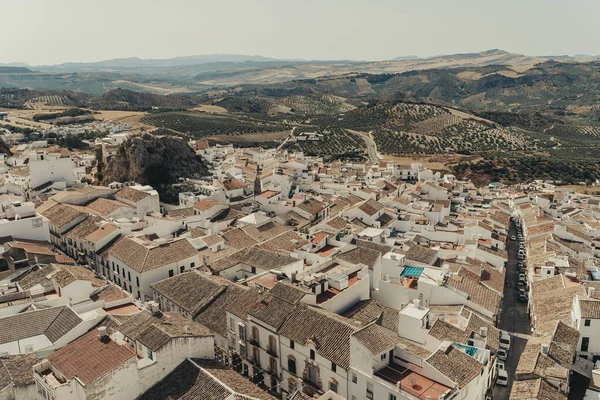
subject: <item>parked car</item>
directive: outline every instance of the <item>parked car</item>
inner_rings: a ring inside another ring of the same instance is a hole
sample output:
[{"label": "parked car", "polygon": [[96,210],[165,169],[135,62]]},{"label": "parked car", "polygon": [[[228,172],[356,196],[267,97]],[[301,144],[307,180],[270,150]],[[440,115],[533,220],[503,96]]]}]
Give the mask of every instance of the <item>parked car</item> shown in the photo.
[{"label": "parked car", "polygon": [[[500,336],[499,345],[500,349],[504,349],[504,350],[508,351],[510,347],[511,341],[510,335],[505,331],[500,331]],[[500,358],[503,360],[505,359]]]},{"label": "parked car", "polygon": [[514,235],[513,234],[510,238],[511,241],[515,241],[516,240],[516,236]]},{"label": "parked car", "polygon": [[518,259],[521,260],[525,259],[524,258],[524,254],[520,253],[518,255]]},{"label": "parked car", "polygon": [[504,361],[506,360],[508,355],[508,351],[504,349],[499,349],[497,353],[498,359]]},{"label": "parked car", "polygon": [[528,301],[528,298],[526,293],[522,292],[520,292],[518,296],[518,298],[519,302],[523,302],[524,303]]},{"label": "parked car", "polygon": [[498,370],[497,381],[496,379],[496,384],[502,386],[508,386],[508,375],[506,371],[507,370]]},{"label": "parked car", "polygon": [[520,233],[518,236],[518,240],[521,241],[523,241],[523,237]]},{"label": "parked car", "polygon": [[518,283],[518,288],[519,292],[523,291],[523,293],[526,289],[526,287],[525,282],[521,281],[519,282]]},{"label": "parked car", "polygon": [[519,273],[519,280],[520,282],[524,282],[526,281],[526,277],[524,273]]},{"label": "parked car", "polygon": [[503,361],[497,360],[496,363],[496,370],[505,370],[505,363]]}]

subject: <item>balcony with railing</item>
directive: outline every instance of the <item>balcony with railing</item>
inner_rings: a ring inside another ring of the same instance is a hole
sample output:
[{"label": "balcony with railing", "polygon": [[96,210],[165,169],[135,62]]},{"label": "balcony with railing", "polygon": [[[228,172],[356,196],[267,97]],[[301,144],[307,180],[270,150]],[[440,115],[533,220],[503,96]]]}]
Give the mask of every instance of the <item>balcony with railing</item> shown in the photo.
[{"label": "balcony with railing", "polygon": [[253,337],[249,337],[247,340],[249,344],[250,344],[256,347],[260,347],[260,343],[258,339]]},{"label": "balcony with railing", "polygon": [[269,346],[268,346],[266,350],[267,354],[268,354],[273,357],[278,357],[277,349],[275,347]]}]

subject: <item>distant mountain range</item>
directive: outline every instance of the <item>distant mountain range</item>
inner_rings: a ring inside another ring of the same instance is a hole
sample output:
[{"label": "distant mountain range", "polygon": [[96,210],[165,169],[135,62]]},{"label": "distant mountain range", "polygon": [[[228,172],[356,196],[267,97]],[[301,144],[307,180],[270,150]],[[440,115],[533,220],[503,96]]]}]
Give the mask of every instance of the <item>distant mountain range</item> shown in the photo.
[{"label": "distant mountain range", "polygon": [[[73,72],[84,70],[111,69],[161,68],[178,67],[215,63],[244,63],[248,62],[261,63],[281,62],[296,63],[318,62],[323,63],[336,63],[340,62],[355,63],[362,63],[366,61],[340,60],[317,60],[295,59],[282,59],[253,55],[227,54],[212,54],[210,55],[197,55],[160,59],[144,59],[136,57],[121,58],[92,62],[71,62],[49,65],[30,65],[22,62],[0,63],[0,66],[23,67],[34,69],[38,71],[50,71]],[[424,57],[413,55],[407,55],[399,56],[387,61],[402,61],[448,59],[474,59],[492,57],[498,57],[507,61],[516,57],[528,57],[523,55],[512,53],[497,49],[494,49],[476,53],[447,54]],[[532,57],[537,58],[563,60],[573,60],[598,58],[599,56],[580,54],[570,55],[547,55]]]},{"label": "distant mountain range", "polygon": [[531,56],[513,53],[497,49],[475,53],[454,54],[425,57],[410,55],[400,56],[391,60],[375,61],[279,59],[260,56],[225,54],[201,55],[160,59],[123,58],[87,63],[77,63],[73,62],[54,65],[30,66],[23,63],[0,64],[0,87],[50,90],[65,89],[100,95],[117,88],[161,94],[193,92],[203,92],[216,87],[223,88],[247,84],[272,84],[297,80],[316,79],[359,73],[376,74],[393,74],[431,69],[450,69],[484,67],[492,65],[501,66],[519,66],[521,70],[552,59],[563,62],[589,62],[596,57],[583,55],[569,56]]}]

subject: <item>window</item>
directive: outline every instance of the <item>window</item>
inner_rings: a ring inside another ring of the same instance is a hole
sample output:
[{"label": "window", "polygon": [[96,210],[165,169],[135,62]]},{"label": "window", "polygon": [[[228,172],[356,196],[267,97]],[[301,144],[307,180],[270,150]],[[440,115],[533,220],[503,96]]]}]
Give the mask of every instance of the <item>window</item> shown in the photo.
[{"label": "window", "polygon": [[335,383],[331,381],[329,383],[329,389],[334,392],[337,393],[337,389],[338,387],[337,383]]},{"label": "window", "polygon": [[394,400],[398,399],[396,397],[396,395],[392,394],[391,392],[389,395],[389,400]]},{"label": "window", "polygon": [[118,266],[117,264],[116,269],[117,274],[120,274],[119,264]]},{"label": "window", "polygon": [[193,269],[195,266],[195,262],[192,262],[190,265],[190,269]]},{"label": "window", "polygon": [[252,327],[252,338],[256,340],[257,341],[259,341],[259,331],[257,327]]},{"label": "window", "polygon": [[233,318],[230,318],[229,321],[229,327],[231,332],[235,332],[234,328],[235,326],[235,322]]},{"label": "window", "polygon": [[153,360],[153,352],[149,349],[147,349],[147,355],[150,360]]},{"label": "window", "polygon": [[136,284],[138,288],[140,286],[139,277],[136,276]]},{"label": "window", "polygon": [[171,270],[169,270],[169,277],[173,277],[174,276],[174,272],[171,268]]},{"label": "window", "polygon": [[313,360],[315,360],[316,355],[315,354],[315,350],[312,350],[311,348],[310,353],[310,358]]},{"label": "window", "polygon": [[132,288],[130,284],[129,287],[129,292],[132,293]]},{"label": "window", "polygon": [[366,394],[367,399],[373,400],[373,385],[371,383],[367,383]]},{"label": "window", "polygon": [[357,376],[356,374],[352,374],[352,383],[356,384],[357,382]]},{"label": "window", "polygon": [[590,319],[586,319],[584,323],[585,326],[588,327],[591,325],[591,321]]},{"label": "window", "polygon": [[269,366],[271,371],[277,372],[277,362],[275,358],[271,357],[270,356],[269,362]]},{"label": "window", "polygon": [[274,336],[269,336],[268,341],[268,350],[272,353],[276,354],[276,340]]},{"label": "window", "polygon": [[582,352],[586,352],[588,351],[589,341],[589,337],[583,337],[582,339],[581,350]]},{"label": "window", "polygon": [[294,349],[294,345],[295,345],[294,341],[290,340],[290,349]]},{"label": "window", "polygon": [[131,274],[129,270],[128,273],[128,281],[131,282]]},{"label": "window", "polygon": [[139,290],[137,292],[137,297],[138,299],[141,298],[141,294]]},{"label": "window", "polygon": [[295,374],[296,374],[296,364],[295,357],[294,359],[291,355],[289,358],[288,356],[288,364],[287,368],[290,373]]},{"label": "window", "polygon": [[336,368],[337,368],[336,364],[332,362],[332,364],[331,368],[332,372],[336,372]]},{"label": "window", "polygon": [[181,266],[180,269],[180,273],[183,273],[185,269],[185,266]]},{"label": "window", "polygon": [[388,354],[383,353],[385,354],[382,354],[380,358],[381,360],[385,360],[387,355]]},{"label": "window", "polygon": [[251,267],[251,270],[252,274],[256,274],[256,267]]}]

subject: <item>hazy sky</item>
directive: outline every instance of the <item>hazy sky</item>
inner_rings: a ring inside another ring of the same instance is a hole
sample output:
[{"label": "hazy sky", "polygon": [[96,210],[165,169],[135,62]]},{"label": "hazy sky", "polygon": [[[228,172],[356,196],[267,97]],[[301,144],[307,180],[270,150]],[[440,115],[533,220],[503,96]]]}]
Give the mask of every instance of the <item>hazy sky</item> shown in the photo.
[{"label": "hazy sky", "polygon": [[201,54],[228,53],[268,56],[278,58],[334,59],[379,60],[404,55],[430,55],[480,51],[495,48],[532,55],[585,54],[600,54],[600,0],[276,0],[0,0],[2,40],[0,47],[0,63],[20,61],[35,65],[77,61],[96,61],[120,57],[161,58]]}]

